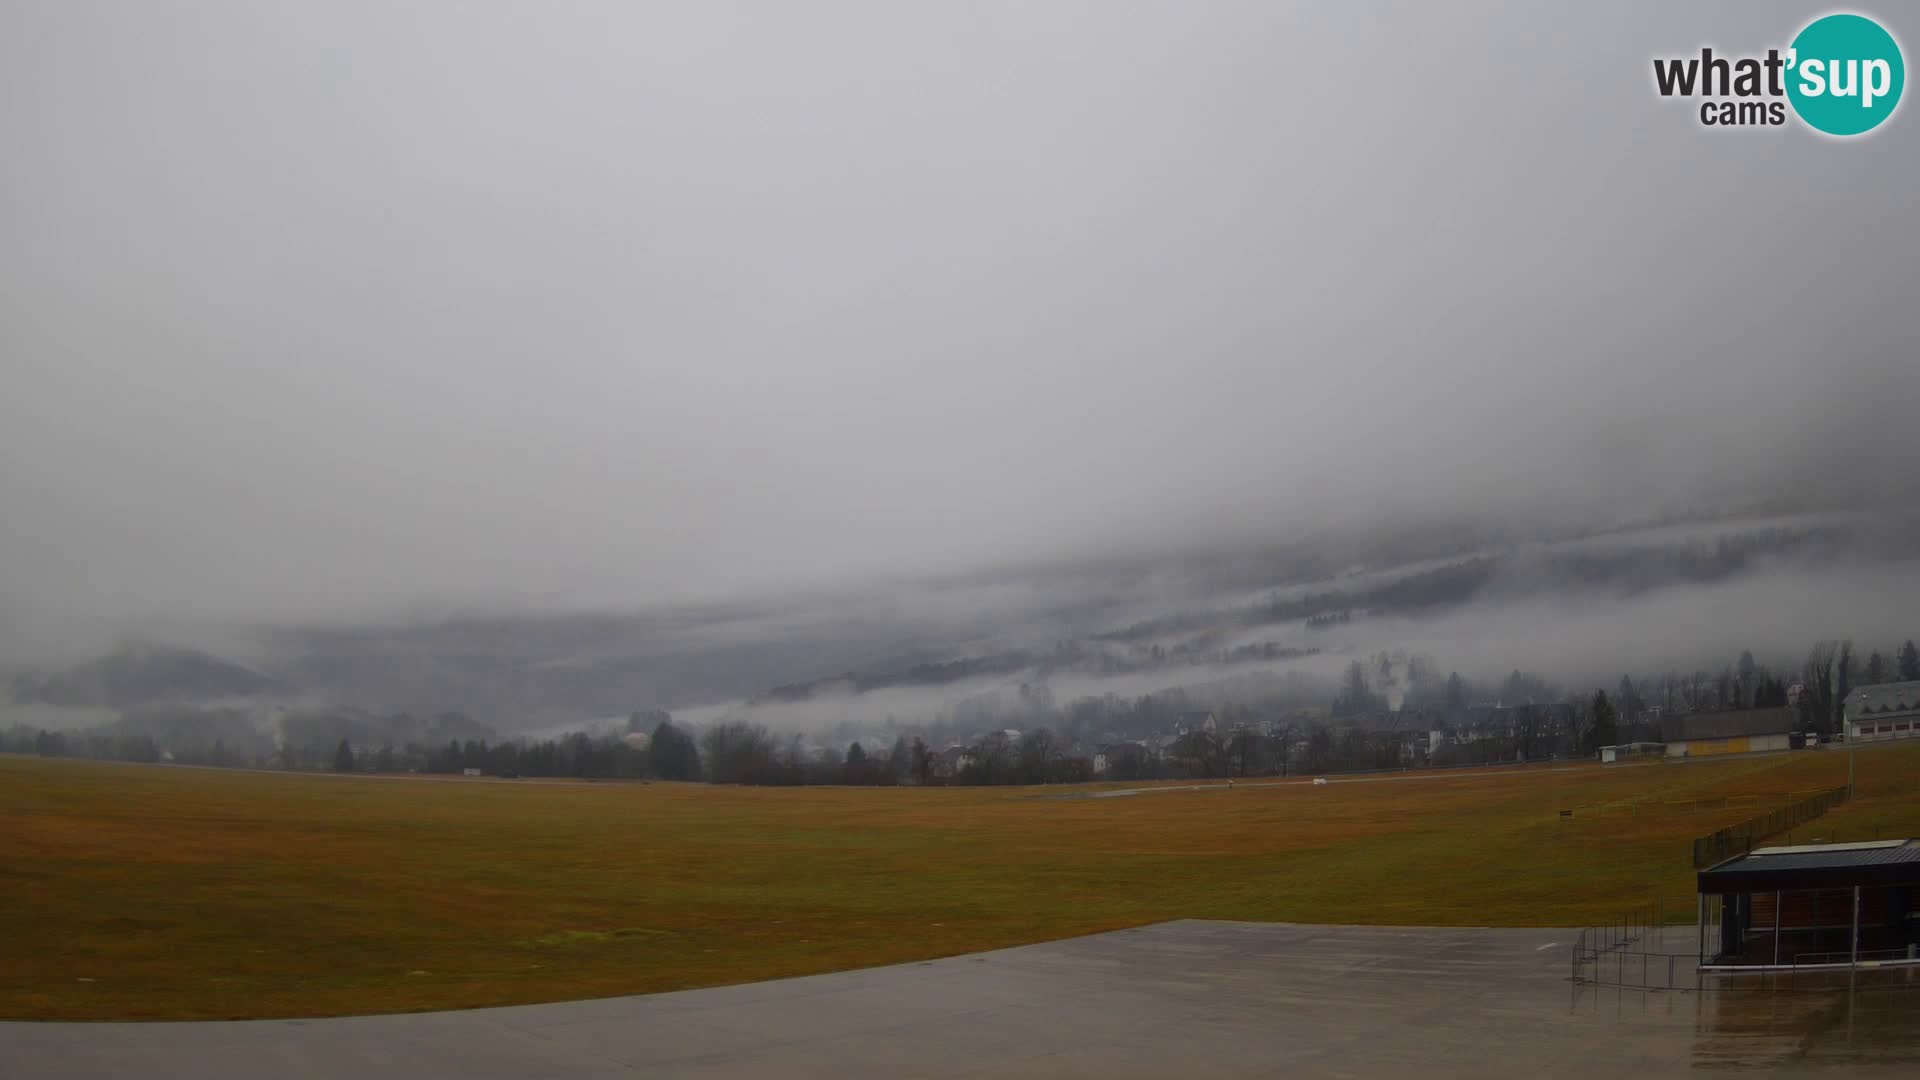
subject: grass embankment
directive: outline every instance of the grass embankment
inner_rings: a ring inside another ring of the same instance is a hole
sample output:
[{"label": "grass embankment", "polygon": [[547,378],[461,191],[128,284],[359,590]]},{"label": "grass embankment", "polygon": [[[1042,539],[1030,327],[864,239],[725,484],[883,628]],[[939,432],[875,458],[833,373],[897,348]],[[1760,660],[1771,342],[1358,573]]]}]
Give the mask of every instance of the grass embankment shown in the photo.
[{"label": "grass embankment", "polygon": [[[318,1015],[494,1005],[684,988],[921,959],[1185,917],[1396,924],[1575,925],[1608,919],[1658,893],[1675,912],[1693,910],[1688,840],[1757,812],[1730,795],[1770,799],[1845,782],[1845,753],[1814,752],[1677,765],[1584,766],[1326,785],[1255,786],[1060,800],[1061,789],[755,789],[282,775],[0,758],[0,1018],[189,1018]],[[1920,830],[1920,745],[1860,752],[1860,801],[1832,817],[1831,838]],[[1609,806],[1562,820],[1560,808]]]}]

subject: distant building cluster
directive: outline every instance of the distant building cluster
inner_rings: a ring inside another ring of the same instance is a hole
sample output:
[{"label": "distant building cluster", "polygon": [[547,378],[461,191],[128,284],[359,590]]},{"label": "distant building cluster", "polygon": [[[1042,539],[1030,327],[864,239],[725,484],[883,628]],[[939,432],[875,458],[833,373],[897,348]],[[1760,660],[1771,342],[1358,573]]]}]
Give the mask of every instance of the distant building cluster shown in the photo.
[{"label": "distant building cluster", "polygon": [[[1661,717],[1662,743],[1639,742],[1599,748],[1602,762],[1613,762],[1635,757],[1659,756],[1682,758],[1801,749],[1818,743],[1823,737],[1811,732],[1798,702],[1805,688],[1797,683],[1788,688],[1788,706],[1782,707],[1687,714]],[[1842,704],[1844,740],[1866,742],[1920,737],[1920,680],[1871,685],[1851,691]]]},{"label": "distant building cluster", "polygon": [[[1494,702],[1452,708],[1430,707],[1387,709],[1346,715],[1328,723],[1321,714],[1306,711],[1280,718],[1226,720],[1212,709],[1178,712],[1159,730],[1143,734],[1104,734],[1062,743],[1061,754],[1087,761],[1092,779],[1136,779],[1169,776],[1283,775],[1298,772],[1402,769],[1566,758],[1580,753],[1582,719],[1575,705],[1563,703],[1509,704]],[[951,744],[934,753],[929,778],[943,783],[961,780],[979,763],[983,738],[1018,744],[1023,732],[1010,729]]]}]

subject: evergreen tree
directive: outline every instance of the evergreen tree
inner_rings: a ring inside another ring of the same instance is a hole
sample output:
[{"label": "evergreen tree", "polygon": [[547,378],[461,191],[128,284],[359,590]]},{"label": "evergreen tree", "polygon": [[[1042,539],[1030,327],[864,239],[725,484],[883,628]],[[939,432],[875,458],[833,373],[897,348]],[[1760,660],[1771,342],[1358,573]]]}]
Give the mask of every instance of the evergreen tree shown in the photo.
[{"label": "evergreen tree", "polygon": [[875,779],[868,754],[857,740],[849,744],[844,759],[842,771],[843,782],[852,785],[872,784]]},{"label": "evergreen tree", "polygon": [[656,775],[666,780],[698,780],[701,772],[699,752],[691,735],[683,731],[668,719],[660,721],[654,730],[650,744],[650,761]]},{"label": "evergreen tree", "polygon": [[1367,712],[1374,707],[1374,697],[1366,667],[1359,659],[1350,662],[1343,677],[1341,692],[1333,704],[1333,713],[1336,717]]},{"label": "evergreen tree", "polygon": [[1591,705],[1591,719],[1587,734],[1587,749],[1591,752],[1597,752],[1600,747],[1618,744],[1617,714],[1614,707],[1603,690],[1596,690]]},{"label": "evergreen tree", "polygon": [[930,779],[934,754],[920,737],[916,736],[913,740],[910,751],[911,757],[911,772],[917,782],[924,783]]},{"label": "evergreen tree", "polygon": [[1896,662],[1897,676],[1900,681],[1920,681],[1920,651],[1913,640],[1909,639],[1903,645],[1898,653]]},{"label": "evergreen tree", "polygon": [[1620,717],[1625,723],[1632,724],[1640,721],[1644,708],[1644,703],[1630,676],[1622,674],[1613,703]]},{"label": "evergreen tree", "polygon": [[333,769],[338,772],[351,772],[355,770],[355,760],[353,751],[348,740],[343,737],[336,748],[333,764]]}]

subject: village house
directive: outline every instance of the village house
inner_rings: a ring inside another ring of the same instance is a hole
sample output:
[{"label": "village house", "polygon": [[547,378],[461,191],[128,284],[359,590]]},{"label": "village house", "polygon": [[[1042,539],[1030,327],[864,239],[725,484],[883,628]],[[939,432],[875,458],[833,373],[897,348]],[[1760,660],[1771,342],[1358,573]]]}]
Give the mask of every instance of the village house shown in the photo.
[{"label": "village house", "polygon": [[954,779],[966,768],[974,762],[972,756],[964,746],[952,745],[934,754],[929,769],[930,774],[934,779],[949,780]]},{"label": "village house", "polygon": [[1198,732],[1215,733],[1217,726],[1217,721],[1214,713],[1210,710],[1183,712],[1176,716],[1173,725],[1173,735],[1180,736]]}]

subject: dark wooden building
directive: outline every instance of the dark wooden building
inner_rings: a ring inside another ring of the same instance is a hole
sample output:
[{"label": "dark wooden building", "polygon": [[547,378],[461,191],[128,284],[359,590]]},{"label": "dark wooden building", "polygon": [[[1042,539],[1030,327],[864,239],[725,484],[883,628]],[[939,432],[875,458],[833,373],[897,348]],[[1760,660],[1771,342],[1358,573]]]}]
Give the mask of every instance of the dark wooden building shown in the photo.
[{"label": "dark wooden building", "polygon": [[1701,914],[1700,959],[1703,968],[1724,970],[1865,965],[1914,962],[1920,952],[1920,916],[1914,905],[1920,891],[1920,844],[1908,839],[1875,842],[1760,848],[1698,872]]}]

